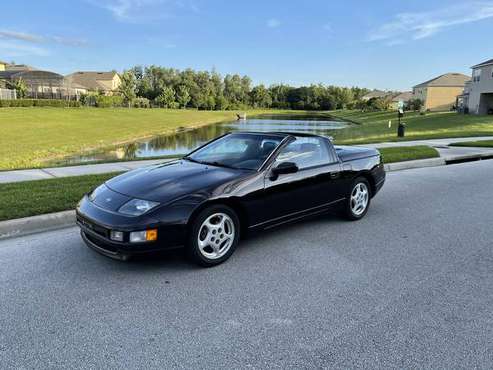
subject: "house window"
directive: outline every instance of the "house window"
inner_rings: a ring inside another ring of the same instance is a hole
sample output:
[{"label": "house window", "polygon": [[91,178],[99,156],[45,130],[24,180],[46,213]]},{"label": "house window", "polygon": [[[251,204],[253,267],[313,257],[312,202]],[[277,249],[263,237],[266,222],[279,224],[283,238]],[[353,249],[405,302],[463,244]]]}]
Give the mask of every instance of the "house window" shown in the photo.
[{"label": "house window", "polygon": [[481,73],[481,69],[475,69],[473,72],[473,82],[479,82],[480,80]]}]

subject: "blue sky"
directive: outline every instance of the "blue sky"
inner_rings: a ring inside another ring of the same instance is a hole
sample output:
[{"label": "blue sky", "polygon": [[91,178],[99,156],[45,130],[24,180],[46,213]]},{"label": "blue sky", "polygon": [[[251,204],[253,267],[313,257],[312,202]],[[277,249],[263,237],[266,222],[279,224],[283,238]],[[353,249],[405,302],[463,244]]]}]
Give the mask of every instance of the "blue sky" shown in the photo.
[{"label": "blue sky", "polygon": [[397,1],[269,0],[228,1],[224,0],[42,0],[18,0],[4,2],[0,5],[2,20],[0,27],[0,60],[14,61],[65,74],[78,70],[123,70],[132,66],[154,64],[178,68],[215,69],[222,74],[233,73],[247,74],[257,83],[285,82],[295,85],[318,83],[386,89],[408,89],[420,82],[446,72],[459,72],[470,74],[470,66],[493,57],[493,1],[437,1],[429,0]]}]

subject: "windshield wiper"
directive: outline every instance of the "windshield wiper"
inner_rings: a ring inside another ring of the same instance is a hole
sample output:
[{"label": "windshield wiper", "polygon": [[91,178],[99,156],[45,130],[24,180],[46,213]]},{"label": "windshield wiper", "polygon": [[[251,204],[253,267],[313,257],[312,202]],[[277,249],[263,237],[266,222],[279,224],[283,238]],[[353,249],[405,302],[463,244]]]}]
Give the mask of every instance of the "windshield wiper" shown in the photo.
[{"label": "windshield wiper", "polygon": [[207,163],[194,159],[188,156],[186,156],[181,159],[196,163],[201,164],[207,164]]},{"label": "windshield wiper", "polygon": [[204,164],[211,165],[219,167],[223,167],[232,169],[236,169],[238,168],[234,167],[233,166],[218,162],[219,161],[214,161],[212,162],[203,162]]}]

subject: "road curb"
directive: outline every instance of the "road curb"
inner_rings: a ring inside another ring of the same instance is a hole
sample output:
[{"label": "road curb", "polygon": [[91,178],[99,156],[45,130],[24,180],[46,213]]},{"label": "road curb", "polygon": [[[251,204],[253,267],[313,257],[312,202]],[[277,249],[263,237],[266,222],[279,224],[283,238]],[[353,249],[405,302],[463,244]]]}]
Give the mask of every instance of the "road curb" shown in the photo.
[{"label": "road curb", "polygon": [[446,159],[439,157],[441,158],[432,158],[420,160],[416,160],[410,161],[400,162],[385,164],[385,170],[388,172],[399,171],[401,170],[412,169],[430,167],[441,166],[446,165]]},{"label": "road curb", "polygon": [[42,215],[4,221],[0,222],[0,240],[5,239],[22,236],[53,230],[69,227],[75,225],[75,211],[71,210],[72,211],[67,211]]}]

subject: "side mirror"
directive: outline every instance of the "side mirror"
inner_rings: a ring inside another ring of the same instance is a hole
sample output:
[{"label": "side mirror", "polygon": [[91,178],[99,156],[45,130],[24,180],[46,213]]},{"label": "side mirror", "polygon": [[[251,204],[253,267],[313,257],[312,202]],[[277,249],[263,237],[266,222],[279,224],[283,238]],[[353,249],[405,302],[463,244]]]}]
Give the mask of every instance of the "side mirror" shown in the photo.
[{"label": "side mirror", "polygon": [[282,162],[275,166],[272,170],[272,174],[276,177],[281,174],[289,174],[298,172],[298,166],[293,162]]}]

